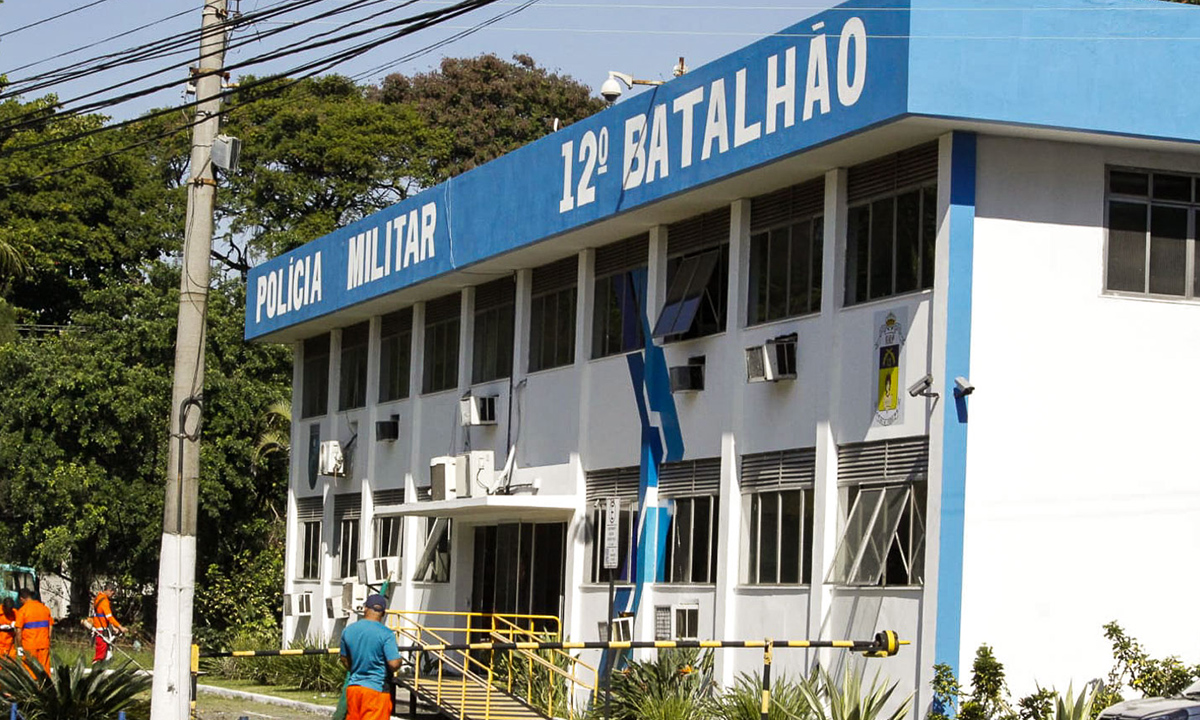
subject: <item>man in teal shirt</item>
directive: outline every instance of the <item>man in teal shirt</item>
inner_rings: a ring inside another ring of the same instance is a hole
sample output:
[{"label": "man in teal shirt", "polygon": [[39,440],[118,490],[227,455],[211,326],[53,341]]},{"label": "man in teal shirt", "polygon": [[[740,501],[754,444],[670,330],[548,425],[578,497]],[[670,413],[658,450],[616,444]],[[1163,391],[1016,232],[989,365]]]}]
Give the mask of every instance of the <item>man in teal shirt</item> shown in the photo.
[{"label": "man in teal shirt", "polygon": [[395,636],[382,622],[388,601],[381,595],[373,594],[365,601],[363,619],[350,625],[342,634],[340,644],[340,661],[349,672],[346,691],[347,720],[390,720],[392,707],[391,696],[386,689],[388,673],[400,669],[401,659]]}]

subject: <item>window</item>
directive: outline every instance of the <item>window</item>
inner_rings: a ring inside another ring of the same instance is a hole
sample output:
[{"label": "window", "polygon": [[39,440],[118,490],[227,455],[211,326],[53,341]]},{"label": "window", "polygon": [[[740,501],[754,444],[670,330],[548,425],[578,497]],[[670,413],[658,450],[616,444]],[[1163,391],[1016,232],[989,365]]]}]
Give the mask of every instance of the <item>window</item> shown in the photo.
[{"label": "window", "polygon": [[402,555],[402,534],[403,520],[402,516],[383,516],[375,518],[375,539],[374,548],[377,556],[393,556],[398,557]]},{"label": "window", "polygon": [[452,522],[446,518],[426,518],[426,545],[416,570],[415,579],[420,582],[445,583],[450,581],[451,556]]},{"label": "window", "polygon": [[578,261],[574,256],[533,270],[530,324],[530,340],[529,371],[533,372],[572,364],[575,356],[575,326]]},{"label": "window", "polygon": [[699,640],[699,635],[698,627],[699,623],[699,607],[695,605],[677,605],[672,607],[674,618],[673,628],[675,639],[680,640]]},{"label": "window", "polygon": [[302,388],[301,418],[307,418],[326,414],[328,410],[328,388],[330,339],[328,333],[304,340],[303,347]]},{"label": "window", "polygon": [[412,329],[412,308],[406,309],[383,316],[381,323],[380,352],[380,377],[379,402],[388,402],[409,397],[410,390]]},{"label": "window", "polygon": [[933,287],[937,224],[937,147],[935,142],[849,169],[848,178],[848,199],[845,305],[850,305]]},{"label": "window", "polygon": [[925,530],[926,483],[928,460],[928,438],[921,437],[844,446],[838,449],[838,473],[843,507],[849,508],[841,537],[827,581],[838,584],[868,586],[923,585]]},{"label": "window", "polygon": [[622,468],[591,471],[587,474],[587,500],[593,509],[591,519],[591,566],[590,581],[594,583],[608,583],[610,571],[603,567],[604,536],[606,531],[605,516],[605,501],[610,498],[616,498],[620,503],[618,536],[619,540],[619,568],[615,571],[614,582],[632,583],[634,536],[637,527],[638,507],[637,501],[640,479],[640,469],[635,466]]},{"label": "window", "polygon": [[369,322],[365,322],[343,329],[342,336],[339,394],[339,411],[363,407],[366,403],[366,388],[368,368],[368,356]]},{"label": "window", "polygon": [[321,539],[323,508],[323,498],[319,497],[300,498],[296,499],[296,508],[299,540],[301,544],[298,573],[298,579],[319,579],[320,575],[322,550]]},{"label": "window", "polygon": [[479,286],[476,290],[475,301],[473,355],[472,362],[472,383],[480,383],[510,377],[512,368],[515,295],[515,284],[510,277]]},{"label": "window", "polygon": [[1200,297],[1200,265],[1196,261],[1196,215],[1200,208],[1200,199],[1195,190],[1196,178],[1186,175],[1111,168],[1108,172],[1107,225],[1108,231],[1105,265],[1105,289],[1110,292],[1181,298]]},{"label": "window", "polygon": [[664,581],[669,583],[708,584],[716,581],[720,462],[718,458],[663,464],[659,470],[659,495],[668,501],[668,521]]},{"label": "window", "polygon": [[823,244],[823,226],[824,182],[822,178],[817,180],[753,199],[751,203],[751,232],[748,315],[747,322],[752,325],[820,311]]},{"label": "window", "polygon": [[813,530],[813,481],[815,470],[815,449],[805,449],[747,455],[742,458],[741,488],[743,495],[743,582],[747,584],[807,584],[811,582]]},{"label": "window", "polygon": [[655,338],[688,339],[710,335],[724,331],[728,281],[730,212],[727,207],[671,225],[668,229],[667,295],[652,334]]},{"label": "window", "polygon": [[461,297],[458,292],[429,302],[426,307],[423,376],[423,393],[431,393],[455,388],[458,386]]},{"label": "window", "polygon": [[360,523],[362,499],[360,493],[342,493],[334,496],[334,520],[337,533],[335,544],[337,551],[339,579],[356,575],[360,546]]},{"label": "window", "polygon": [[644,347],[643,315],[648,251],[648,235],[643,235],[599,248],[596,252],[595,267],[592,358],[598,358],[640,350]]}]

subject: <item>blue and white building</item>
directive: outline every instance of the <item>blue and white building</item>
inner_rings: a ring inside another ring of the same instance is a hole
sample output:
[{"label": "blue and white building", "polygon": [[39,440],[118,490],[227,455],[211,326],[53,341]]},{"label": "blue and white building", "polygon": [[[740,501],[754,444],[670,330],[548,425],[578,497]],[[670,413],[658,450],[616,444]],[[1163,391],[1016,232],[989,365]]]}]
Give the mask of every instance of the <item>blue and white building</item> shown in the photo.
[{"label": "blue and white building", "polygon": [[[1016,692],[1103,676],[1111,661],[1101,624],[1117,619],[1155,653],[1194,657],[1200,634],[1190,616],[1200,583],[1189,554],[1200,542],[1200,497],[1189,386],[1200,351],[1200,94],[1190,88],[1200,66],[1200,8],[1152,0],[855,0],[811,15],[792,27],[253,269],[249,279],[246,339],[295,347],[293,449],[288,511],[287,593],[312,593],[312,616],[287,618],[287,633],[334,636],[345,621],[321,612],[361,557],[400,557],[394,608],[558,614],[570,639],[598,639],[608,616],[604,500],[619,500],[617,604],[637,638],[860,638],[891,628],[914,644],[878,666],[927,707],[933,664],[947,662],[966,675],[978,644],[992,644]],[[753,652],[719,655],[723,682],[762,662]],[[337,440],[347,462],[341,477],[322,473],[320,447]],[[777,653],[776,666],[799,672],[817,657],[796,649]],[[457,498],[432,485],[461,471],[466,479]]]}]

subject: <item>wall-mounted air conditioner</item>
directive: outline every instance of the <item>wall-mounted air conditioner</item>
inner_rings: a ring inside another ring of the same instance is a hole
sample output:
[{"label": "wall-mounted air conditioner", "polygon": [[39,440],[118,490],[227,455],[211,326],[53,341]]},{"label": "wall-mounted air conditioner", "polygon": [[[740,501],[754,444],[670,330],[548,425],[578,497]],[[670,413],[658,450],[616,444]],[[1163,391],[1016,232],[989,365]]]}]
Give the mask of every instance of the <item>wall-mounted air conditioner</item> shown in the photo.
[{"label": "wall-mounted air conditioner", "polygon": [[460,422],[462,426],[496,425],[497,421],[497,396],[475,396],[471,395],[460,400]]},{"label": "wall-mounted air conditioner", "polygon": [[766,341],[763,345],[746,348],[746,369],[748,382],[765,382],[797,378],[797,334],[791,334]]},{"label": "wall-mounted air conditioner", "polygon": [[347,618],[349,614],[340,598],[327,597],[325,601],[326,605],[326,618],[335,620]]},{"label": "wall-mounted air conditioner", "polygon": [[372,586],[378,586],[389,580],[393,580],[399,577],[399,558],[394,556],[383,556],[371,558],[362,558],[357,561],[357,579],[360,584]]},{"label": "wall-mounted air conditioner", "polygon": [[321,442],[319,457],[319,469],[321,475],[337,477],[343,477],[345,473],[345,461],[340,441],[333,440]]},{"label": "wall-mounted air conditioner", "polygon": [[361,614],[364,605],[370,589],[364,584],[357,582],[355,578],[348,578],[343,581],[342,592],[341,605],[344,611],[348,614]]},{"label": "wall-mounted air conditioner", "polygon": [[454,499],[457,495],[457,458],[448,456],[434,457],[430,465],[431,489],[431,500],[436,501]]},{"label": "wall-mounted air conditioner", "polygon": [[462,498],[483,494],[490,494],[495,491],[496,475],[494,467],[494,453],[490,451],[472,451],[456,457],[456,496]]},{"label": "wall-mounted air conditioner", "polygon": [[673,393],[703,391],[705,379],[705,356],[690,357],[687,365],[669,367],[670,388]]},{"label": "wall-mounted air conditioner", "polygon": [[302,593],[285,594],[284,599],[284,607],[285,615],[296,617],[307,617],[312,615],[312,592],[304,592]]},{"label": "wall-mounted air conditioner", "polygon": [[398,439],[400,430],[399,415],[393,415],[387,420],[380,420],[375,422],[375,436],[377,441],[394,441]]}]

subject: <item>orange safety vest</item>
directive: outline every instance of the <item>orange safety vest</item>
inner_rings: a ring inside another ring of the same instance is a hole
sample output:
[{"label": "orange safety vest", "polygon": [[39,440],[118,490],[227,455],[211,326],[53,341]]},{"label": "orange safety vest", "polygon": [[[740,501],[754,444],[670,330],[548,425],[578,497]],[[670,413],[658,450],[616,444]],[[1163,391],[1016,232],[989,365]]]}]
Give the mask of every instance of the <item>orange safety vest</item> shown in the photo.
[{"label": "orange safety vest", "polygon": [[41,650],[50,648],[50,630],[54,623],[53,618],[48,608],[42,603],[31,598],[25,601],[16,612],[16,624],[21,630],[21,643],[24,650]]},{"label": "orange safety vest", "polygon": [[[0,656],[15,655],[15,632],[12,628],[5,630],[0,630]],[[16,609],[6,612],[0,609],[0,625],[15,625],[16,621]]]},{"label": "orange safety vest", "polygon": [[107,593],[100,591],[96,596],[93,606],[92,624],[95,629],[102,630],[109,627],[113,627],[119,630],[123,628],[112,614],[111,606],[109,597]]}]

